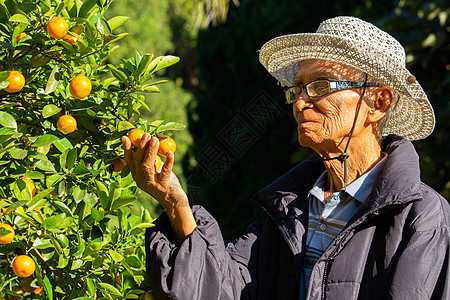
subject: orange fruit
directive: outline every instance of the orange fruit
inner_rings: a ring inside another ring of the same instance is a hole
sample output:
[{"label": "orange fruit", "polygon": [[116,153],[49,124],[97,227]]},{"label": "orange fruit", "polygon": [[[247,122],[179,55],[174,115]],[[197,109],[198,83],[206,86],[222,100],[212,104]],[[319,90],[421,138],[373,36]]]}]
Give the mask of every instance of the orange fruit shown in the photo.
[{"label": "orange fruit", "polygon": [[4,215],[9,215],[12,211],[7,212],[7,208],[6,207],[2,207],[1,210]]},{"label": "orange fruit", "polygon": [[6,91],[10,93],[15,93],[19,91],[24,87],[25,83],[25,79],[23,75],[20,72],[13,70],[11,72],[10,70],[10,75],[5,79],[10,81],[9,82],[9,83],[5,90]]},{"label": "orange fruit", "polygon": [[160,142],[158,152],[161,155],[165,157],[169,151],[173,153],[175,153],[176,149],[176,144],[174,140],[170,137],[166,137],[164,138],[160,138],[159,141]]},{"label": "orange fruit", "polygon": [[29,189],[32,196],[33,198],[35,194],[35,186],[32,180],[25,177],[21,179],[25,182]]},{"label": "orange fruit", "polygon": [[27,35],[25,32],[20,33],[17,37],[16,35],[16,40],[18,44],[20,40]]},{"label": "orange fruit", "polygon": [[67,22],[64,18],[60,17],[54,17],[48,22],[47,29],[48,34],[53,38],[58,39],[59,39],[63,38],[66,34],[68,30],[68,24]]},{"label": "orange fruit", "polygon": [[158,171],[158,174],[161,170],[162,166],[162,162],[161,158],[157,155],[155,161],[155,169],[157,173]]},{"label": "orange fruit", "polygon": [[151,291],[149,291],[145,293],[145,297],[143,298],[146,300],[154,300],[156,299],[153,295]]},{"label": "orange fruit", "polygon": [[92,89],[92,85],[90,79],[83,75],[78,75],[74,78],[73,78],[71,82],[70,81],[69,89],[72,96],[78,99],[81,99],[87,97],[90,93]]},{"label": "orange fruit", "polygon": [[77,123],[75,118],[69,115],[64,115],[60,117],[57,122],[57,126],[58,130],[64,134],[68,134],[74,132],[76,129],[77,131]]},{"label": "orange fruit", "polygon": [[10,233],[4,236],[0,237],[0,244],[8,244],[13,240],[15,236],[15,232],[13,228],[8,224],[4,223],[2,223],[1,225],[0,223],[0,228],[3,228],[9,231],[10,231]]},{"label": "orange fruit", "polygon": [[136,129],[131,130],[129,134],[128,133],[128,138],[129,138],[133,146],[138,147],[142,137],[145,132],[142,130],[138,128],[134,128]]},{"label": "orange fruit", "polygon": [[22,277],[28,277],[32,275],[34,273],[35,269],[35,263],[33,259],[30,256],[26,255],[20,255],[14,259],[12,266],[13,271],[17,276]]},{"label": "orange fruit", "polygon": [[33,292],[34,294],[39,295],[41,292],[42,294],[43,288],[44,287],[38,287],[40,288],[36,288]]},{"label": "orange fruit", "polygon": [[66,34],[63,39],[68,43],[71,44],[76,43],[80,38],[80,37],[77,33],[73,32],[70,32],[70,34]]},{"label": "orange fruit", "polygon": [[125,166],[126,164],[127,163],[123,160],[118,158],[119,159],[115,159],[112,161],[113,169],[114,172],[121,172]]}]

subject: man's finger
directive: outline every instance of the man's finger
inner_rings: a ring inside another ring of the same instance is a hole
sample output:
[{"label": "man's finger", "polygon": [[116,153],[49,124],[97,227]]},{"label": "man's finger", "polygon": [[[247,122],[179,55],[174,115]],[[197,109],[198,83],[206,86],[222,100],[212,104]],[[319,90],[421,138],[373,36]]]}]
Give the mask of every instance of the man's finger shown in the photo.
[{"label": "man's finger", "polygon": [[148,133],[144,133],[144,134],[141,139],[138,147],[135,154],[135,160],[136,164],[141,164],[144,157],[147,146],[148,141],[151,139],[151,135]]},{"label": "man's finger", "polygon": [[129,167],[129,168],[133,175],[135,173],[134,158],[134,152],[132,149],[132,145],[130,140],[127,136],[123,136],[122,139],[123,146],[124,152],[124,157],[125,161]]},{"label": "man's finger", "polygon": [[156,173],[155,162],[159,145],[159,141],[156,137],[152,137],[148,143],[149,144],[145,150],[145,151],[142,163],[147,172]]},{"label": "man's finger", "polygon": [[168,182],[170,179],[170,178],[174,161],[174,153],[170,151],[169,151],[166,156],[166,158],[161,171],[161,177],[163,181],[167,180]]}]

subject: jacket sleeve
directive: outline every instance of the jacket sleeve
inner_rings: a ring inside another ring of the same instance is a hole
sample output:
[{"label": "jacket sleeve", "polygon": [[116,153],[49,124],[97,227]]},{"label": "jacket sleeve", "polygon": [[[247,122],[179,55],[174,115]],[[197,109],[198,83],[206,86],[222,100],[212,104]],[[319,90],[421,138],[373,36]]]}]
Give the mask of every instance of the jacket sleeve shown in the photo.
[{"label": "jacket sleeve", "polygon": [[249,232],[225,246],[217,221],[201,206],[193,206],[193,212],[198,226],[191,235],[181,243],[177,242],[166,214],[161,215],[155,222],[155,226],[147,229],[146,236],[146,266],[150,284],[156,299],[251,299],[254,294],[254,276],[249,265],[249,261],[256,251],[258,225],[250,226]]}]

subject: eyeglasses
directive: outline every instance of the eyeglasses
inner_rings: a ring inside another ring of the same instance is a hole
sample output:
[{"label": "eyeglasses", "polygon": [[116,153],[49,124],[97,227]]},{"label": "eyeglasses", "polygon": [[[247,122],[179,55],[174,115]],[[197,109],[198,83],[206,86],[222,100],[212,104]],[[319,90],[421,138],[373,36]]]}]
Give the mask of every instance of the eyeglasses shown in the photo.
[{"label": "eyeglasses", "polygon": [[365,87],[363,86],[369,87],[382,87],[375,83],[370,83],[349,81],[345,81],[329,79],[320,79],[311,82],[303,86],[297,86],[289,87],[285,89],[285,93],[286,103],[289,104],[295,103],[298,99],[304,89],[309,98],[317,98],[322,97],[332,92],[348,89]]}]

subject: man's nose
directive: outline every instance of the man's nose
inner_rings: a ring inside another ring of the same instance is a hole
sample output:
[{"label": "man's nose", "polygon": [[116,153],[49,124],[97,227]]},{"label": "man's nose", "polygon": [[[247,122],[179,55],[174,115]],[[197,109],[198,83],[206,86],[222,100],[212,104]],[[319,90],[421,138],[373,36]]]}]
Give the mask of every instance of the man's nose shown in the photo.
[{"label": "man's nose", "polygon": [[305,89],[303,89],[299,96],[297,98],[296,102],[293,104],[295,109],[299,111],[301,111],[306,108],[311,108],[314,106],[312,102],[312,100],[307,94]]}]

